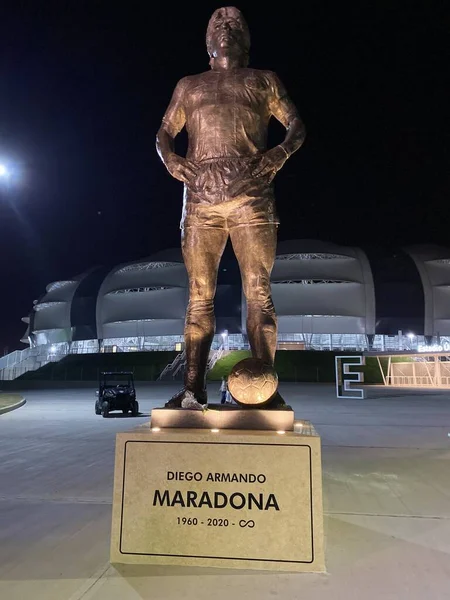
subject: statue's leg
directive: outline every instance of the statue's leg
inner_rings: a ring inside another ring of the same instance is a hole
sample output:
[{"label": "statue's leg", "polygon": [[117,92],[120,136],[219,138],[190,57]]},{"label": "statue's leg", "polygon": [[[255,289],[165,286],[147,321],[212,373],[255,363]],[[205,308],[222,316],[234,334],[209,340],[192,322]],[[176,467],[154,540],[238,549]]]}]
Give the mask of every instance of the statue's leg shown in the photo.
[{"label": "statue's leg", "polygon": [[[232,228],[230,234],[236,256],[239,263],[244,291],[247,301],[247,332],[253,356],[273,365],[275,357],[277,338],[277,323],[275,311],[271,296],[270,277],[276,254],[277,224],[262,224],[260,225],[245,225]],[[273,409],[289,409],[278,390],[266,408]]]},{"label": "statue's leg", "polygon": [[233,246],[240,268],[244,293],[247,301],[247,332],[253,356],[273,365],[275,356],[277,339],[277,323],[274,307],[271,296],[270,277],[276,255],[277,225],[270,223],[254,225],[244,225],[233,227],[230,231],[230,235]]},{"label": "statue's leg", "polygon": [[185,227],[182,236],[182,246],[183,256],[189,279],[189,301],[185,323],[185,338],[186,358],[185,387],[201,398],[204,397],[205,380],[208,357],[215,330],[215,320],[213,303],[216,289],[218,268],[228,237],[228,230],[212,227]]}]

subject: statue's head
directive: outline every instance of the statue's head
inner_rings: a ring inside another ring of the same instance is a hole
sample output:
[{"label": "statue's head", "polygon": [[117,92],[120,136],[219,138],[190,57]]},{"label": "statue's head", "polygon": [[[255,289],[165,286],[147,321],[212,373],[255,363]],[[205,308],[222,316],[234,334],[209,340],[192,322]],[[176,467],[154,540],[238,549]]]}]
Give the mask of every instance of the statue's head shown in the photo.
[{"label": "statue's head", "polygon": [[250,33],[246,22],[241,12],[236,7],[224,7],[216,10],[213,14],[208,25],[206,37],[206,42],[208,53],[212,59],[217,56],[224,53],[231,52],[236,55],[238,54],[242,55],[243,62],[248,63],[248,57],[250,46]]}]

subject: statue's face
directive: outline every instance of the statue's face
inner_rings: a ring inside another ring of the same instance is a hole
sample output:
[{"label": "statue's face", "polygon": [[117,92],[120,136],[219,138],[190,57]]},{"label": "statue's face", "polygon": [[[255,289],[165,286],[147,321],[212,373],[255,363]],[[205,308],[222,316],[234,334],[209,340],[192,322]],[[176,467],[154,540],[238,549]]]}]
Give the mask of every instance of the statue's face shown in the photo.
[{"label": "statue's face", "polygon": [[221,50],[232,50],[239,52],[246,53],[248,49],[248,33],[245,22],[240,12],[236,9],[228,7],[216,11],[211,19],[208,29],[208,49],[211,56],[217,56]]}]

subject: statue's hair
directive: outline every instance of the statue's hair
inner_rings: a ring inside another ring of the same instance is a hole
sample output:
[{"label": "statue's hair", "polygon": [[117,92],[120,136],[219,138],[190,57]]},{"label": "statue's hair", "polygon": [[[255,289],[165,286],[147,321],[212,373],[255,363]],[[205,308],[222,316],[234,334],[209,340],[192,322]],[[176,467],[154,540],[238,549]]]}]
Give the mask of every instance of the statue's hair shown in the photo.
[{"label": "statue's hair", "polygon": [[243,34],[246,54],[248,54],[250,47],[250,35],[248,26],[240,10],[234,7],[223,7],[216,10],[210,18],[207,29],[206,40],[207,49],[210,56],[211,56],[211,40],[215,26],[218,21],[222,20],[224,16],[231,16],[238,23]]}]

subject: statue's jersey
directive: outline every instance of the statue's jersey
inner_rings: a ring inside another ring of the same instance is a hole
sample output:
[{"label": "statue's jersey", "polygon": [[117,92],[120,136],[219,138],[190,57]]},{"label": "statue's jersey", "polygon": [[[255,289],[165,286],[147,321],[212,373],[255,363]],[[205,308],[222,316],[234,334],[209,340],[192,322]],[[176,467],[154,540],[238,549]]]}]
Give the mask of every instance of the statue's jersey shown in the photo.
[{"label": "statue's jersey", "polygon": [[[272,72],[246,68],[227,71],[211,71],[183,78],[177,85],[170,104],[163,119],[163,126],[173,138],[186,126],[189,139],[187,158],[196,163],[200,172],[191,186],[185,186],[183,218],[182,225],[188,226],[189,216],[198,213],[199,205],[208,206],[232,202],[245,213],[246,209],[257,218],[257,222],[278,222],[275,212],[271,181],[273,176],[253,177],[252,173],[261,154],[266,151],[268,124],[272,115],[286,127],[298,115],[295,107],[277,76]],[[232,209],[231,204],[226,210]]]},{"label": "statue's jersey", "polygon": [[273,115],[286,126],[297,114],[296,110],[279,79],[273,72],[243,68],[230,71],[211,71],[183,78],[177,85],[171,102],[163,119],[166,128],[173,137],[186,125],[189,137],[189,147],[187,157],[197,163],[206,159],[252,156],[266,150],[267,129],[269,118]]}]

